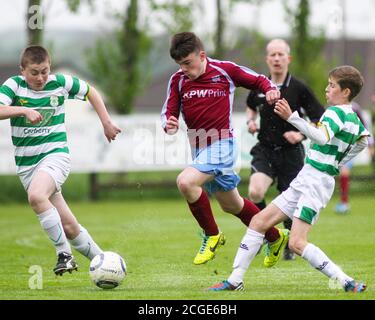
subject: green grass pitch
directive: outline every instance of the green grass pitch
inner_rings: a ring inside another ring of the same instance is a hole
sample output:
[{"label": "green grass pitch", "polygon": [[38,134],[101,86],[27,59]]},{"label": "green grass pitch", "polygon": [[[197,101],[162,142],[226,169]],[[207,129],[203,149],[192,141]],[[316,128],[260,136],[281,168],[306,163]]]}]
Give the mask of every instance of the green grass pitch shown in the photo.
[{"label": "green grass pitch", "polygon": [[[220,227],[227,237],[227,243],[219,251],[215,259],[206,265],[196,266],[191,262],[200,245],[199,230],[183,200],[160,200],[148,199],[140,201],[85,203],[70,203],[71,207],[82,225],[86,227],[103,249],[118,252],[123,256],[127,264],[128,274],[121,286],[113,290],[102,290],[94,286],[90,281],[88,273],[89,261],[75,252],[80,271],[60,277],[55,276],[52,271],[56,261],[54,250],[28,205],[0,205],[0,299],[127,299],[168,300],[201,299],[205,300],[284,299],[375,299],[375,254],[375,198],[370,196],[352,198],[352,213],[340,216],[333,212],[334,199],[321,214],[317,225],[313,227],[309,240],[324,250],[330,258],[343,268],[345,272],[358,279],[366,281],[368,288],[364,294],[346,293],[339,289],[330,288],[328,279],[300,257],[295,261],[281,261],[273,268],[267,269],[262,266],[262,257],[257,255],[245,277],[245,291],[217,293],[203,291],[206,287],[224,279],[229,275],[233,259],[240,241],[246,229],[236,218],[222,212],[213,200],[213,207]],[[33,274],[28,271],[33,264],[41,266],[43,273],[43,289],[29,289],[29,281]]]}]

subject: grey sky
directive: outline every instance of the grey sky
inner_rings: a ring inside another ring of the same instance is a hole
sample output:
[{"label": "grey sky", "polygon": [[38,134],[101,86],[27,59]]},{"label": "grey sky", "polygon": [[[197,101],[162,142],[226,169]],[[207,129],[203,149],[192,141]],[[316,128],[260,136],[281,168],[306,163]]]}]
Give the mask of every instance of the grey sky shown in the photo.
[{"label": "grey sky", "polygon": [[[327,32],[328,37],[336,38],[341,36],[343,31],[341,21],[342,14],[340,5],[346,2],[347,14],[346,32],[348,36],[366,39],[375,39],[375,0],[313,0],[312,5],[312,24],[316,27],[324,27]],[[101,0],[95,2],[96,9],[93,13],[87,5],[82,6],[77,15],[69,12],[63,0],[44,0],[43,8],[47,13],[48,18],[44,23],[47,29],[77,29],[92,30],[109,29],[114,25],[107,13],[112,9],[123,10],[127,0]],[[266,1],[260,8],[247,5],[238,5],[229,18],[229,26],[255,27],[269,36],[288,36],[289,28],[285,18],[281,0]],[[24,18],[26,10],[27,0],[2,0],[2,15],[0,26],[3,31],[9,28],[24,28]],[[205,0],[205,23],[197,27],[196,31],[213,30],[215,15],[215,0]],[[295,5],[298,0],[289,0],[291,5]],[[147,16],[151,13],[141,12]]]}]

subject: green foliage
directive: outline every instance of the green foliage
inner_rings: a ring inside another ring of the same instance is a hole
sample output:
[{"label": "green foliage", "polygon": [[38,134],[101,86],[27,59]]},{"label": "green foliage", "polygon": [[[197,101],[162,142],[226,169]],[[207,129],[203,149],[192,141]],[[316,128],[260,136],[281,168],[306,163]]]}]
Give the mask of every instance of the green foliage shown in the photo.
[{"label": "green foliage", "polygon": [[83,2],[87,2],[93,9],[94,4],[94,0],[65,0],[68,7],[70,11],[75,12],[77,12],[79,8],[82,3]]},{"label": "green foliage", "polygon": [[19,179],[16,175],[9,176],[5,176],[1,175],[0,178],[1,191],[0,194],[0,206],[1,208],[1,204],[8,203],[26,202],[27,201],[27,197],[24,189]]},{"label": "green foliage", "polygon": [[248,61],[251,68],[260,72],[261,71],[266,74],[269,72],[267,66],[265,62],[265,49],[268,42],[269,41],[263,34],[256,30],[249,30],[245,28],[242,28],[237,31],[238,37],[235,45],[235,49],[237,49],[242,53],[241,60]]},{"label": "green foliage", "polygon": [[[236,30],[237,38],[234,47],[235,52],[239,54],[236,58],[238,59],[237,63],[248,66],[252,69],[259,73],[268,74],[269,71],[265,62],[265,48],[268,40],[261,33],[256,30],[250,30],[246,28],[240,28]],[[240,87],[235,90],[235,99],[238,99],[238,97],[243,97],[243,95],[248,94],[248,90]]]},{"label": "green foliage", "polygon": [[94,49],[88,53],[88,64],[94,78],[105,94],[109,104],[121,114],[126,114],[131,113],[135,99],[140,93],[147,83],[151,67],[148,60],[152,44],[149,34],[150,30],[149,22],[151,18],[157,17],[157,21],[153,21],[160,25],[167,31],[173,33],[191,29],[193,25],[193,11],[200,6],[200,2],[196,0],[182,1],[168,1],[158,2],[149,0],[145,3],[153,13],[152,17],[147,17],[142,25],[138,20],[139,10],[139,5],[138,0],[131,0],[127,7],[125,15],[116,15],[123,26],[112,34],[105,35],[105,38],[99,39]]},{"label": "green foliage", "polygon": [[98,40],[94,49],[88,53],[88,64],[94,78],[104,92],[110,105],[121,114],[129,114],[132,110],[135,98],[145,84],[145,81],[140,82],[141,67],[145,57],[150,49],[150,40],[145,31],[141,30],[138,26],[138,0],[131,0],[124,16],[118,15],[123,27],[114,33]]},{"label": "green foliage", "polygon": [[77,12],[80,6],[83,2],[87,2],[93,9],[94,4],[94,0],[65,0],[68,7],[70,11],[74,12],[75,13]]},{"label": "green foliage", "polygon": [[[27,201],[27,195],[18,177],[15,175],[8,176],[0,175],[0,183],[1,187],[0,198],[0,205],[7,203],[22,203],[26,206],[28,206]],[[71,174],[65,183],[63,189],[64,197],[69,201],[83,201],[88,200],[89,190],[89,183],[88,176],[84,174]]]},{"label": "green foliage", "polygon": [[172,34],[176,33],[190,30],[193,28],[195,19],[194,16],[195,10],[202,10],[202,3],[197,0],[169,0],[161,1],[149,0],[150,4],[150,9],[152,10],[153,14],[157,20],[153,22],[159,24],[168,32]]},{"label": "green foliage", "polygon": [[[98,174],[99,183],[107,186],[99,192],[99,200],[107,201],[122,200],[137,200],[142,201],[146,199],[181,199],[181,196],[176,186],[176,181],[179,171],[157,171],[153,172],[130,172],[123,175],[106,173]],[[89,175],[85,174],[70,174],[63,187],[63,193],[65,198],[68,202],[73,201],[88,201],[90,188],[89,183]],[[375,164],[364,166],[354,166],[351,172],[351,177],[350,196],[367,195],[371,195],[375,193],[375,179],[364,181],[359,180],[355,177],[362,176],[373,177],[375,170]],[[1,193],[0,194],[0,205],[6,203],[24,203],[27,205],[27,196],[17,176],[0,176]],[[247,189],[250,170],[248,168],[244,168],[240,171],[241,181],[238,188],[242,196],[247,196]],[[277,192],[275,188],[271,188],[267,195],[268,197],[272,198],[276,196]],[[339,186],[336,184],[336,193],[338,193]],[[120,186],[124,186],[124,188],[117,188]]]},{"label": "green foliage", "polygon": [[225,11],[222,7],[222,0],[216,0],[216,9],[217,13],[216,22],[216,29],[214,39],[215,46],[214,57],[218,59],[222,59],[224,55],[225,48],[224,37],[225,23],[226,25],[225,18]]},{"label": "green foliage", "polygon": [[[213,56],[218,59],[222,59],[225,55],[226,49],[227,51],[227,46],[225,42],[225,33],[227,17],[231,11],[237,4],[244,3],[258,6],[269,0],[232,0],[226,1],[220,0],[216,0],[216,25],[214,37],[214,52]],[[240,41],[238,39],[238,44]]]},{"label": "green foliage", "polygon": [[[27,19],[26,23],[27,27],[27,44],[29,45],[33,44],[34,45],[43,45],[44,39],[43,34],[44,36],[44,27],[45,29],[44,22],[42,26],[35,28],[35,26],[31,26],[29,23],[35,21],[36,12],[30,12],[29,9],[34,6],[42,8],[43,0],[28,0],[27,12],[26,17]],[[94,9],[94,0],[65,0],[66,4],[70,11],[76,13],[83,2],[88,3]],[[45,14],[42,10],[38,10],[38,17],[42,22],[46,18]]]},{"label": "green foliage", "polygon": [[299,4],[295,10],[291,9],[285,0],[284,5],[288,21],[292,21],[292,36],[291,40],[292,56],[293,62],[290,67],[291,72],[306,82],[312,89],[322,104],[325,104],[325,88],[327,84],[327,80],[329,67],[327,62],[323,55],[323,47],[325,43],[325,37],[323,31],[318,31],[314,35],[310,24],[309,26],[310,8],[309,0],[299,0]]}]

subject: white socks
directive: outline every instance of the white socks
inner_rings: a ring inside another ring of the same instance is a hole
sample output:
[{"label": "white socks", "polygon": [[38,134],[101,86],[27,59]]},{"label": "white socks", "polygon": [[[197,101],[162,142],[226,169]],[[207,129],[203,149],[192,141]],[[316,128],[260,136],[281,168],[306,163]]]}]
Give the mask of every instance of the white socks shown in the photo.
[{"label": "white socks", "polygon": [[86,229],[80,225],[80,232],[78,236],[74,239],[70,240],[69,241],[74,248],[79,252],[86,257],[91,260],[97,255],[101,253],[102,253],[102,251],[94,241]]},{"label": "white socks", "polygon": [[[237,252],[233,265],[233,270],[228,280],[232,285],[237,286],[242,282],[245,274],[251,262],[254,258],[263,243],[264,235],[248,228],[247,231],[241,242],[240,246]],[[350,281],[354,280],[346,274],[334,263],[328,258],[324,252],[313,244],[309,243],[302,252],[302,257],[310,263],[312,267],[320,271],[331,279],[337,279],[343,287]]]},{"label": "white socks", "polygon": [[334,263],[328,258],[324,252],[313,244],[309,243],[303,251],[301,256],[311,264],[311,266],[320,271],[327,276],[331,278],[339,280],[340,283],[343,287],[348,281],[352,281],[354,279],[347,275]]},{"label": "white socks", "polygon": [[66,252],[72,254],[71,248],[68,242],[79,252],[86,257],[91,260],[98,254],[102,253],[102,251],[94,241],[86,229],[80,225],[80,232],[78,236],[74,239],[68,241],[64,232],[60,217],[58,212],[56,208],[52,207],[52,208],[42,213],[37,215],[43,229],[45,230],[56,249],[57,254],[62,252]]},{"label": "white socks", "polygon": [[232,285],[236,286],[243,281],[244,276],[252,260],[253,260],[263,243],[264,235],[253,230],[248,228],[245,235],[242,240],[239,248],[236,255],[233,265],[233,270],[231,274],[228,279],[228,280]]},{"label": "white socks", "polygon": [[56,209],[57,208],[52,207],[52,208],[42,213],[37,215],[39,220],[42,227],[46,232],[55,247],[57,254],[64,252],[71,254],[71,249],[63,229],[60,217]]}]

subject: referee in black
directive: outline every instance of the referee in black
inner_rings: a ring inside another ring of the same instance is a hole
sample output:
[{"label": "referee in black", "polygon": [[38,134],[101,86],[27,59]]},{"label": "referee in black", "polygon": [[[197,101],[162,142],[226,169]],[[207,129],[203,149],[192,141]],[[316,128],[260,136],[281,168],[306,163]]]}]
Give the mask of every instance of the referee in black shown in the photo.
[{"label": "referee in black", "polygon": [[[252,155],[251,170],[248,193],[249,198],[262,210],[266,205],[264,198],[267,191],[273,183],[277,183],[277,188],[280,193],[287,189],[292,181],[303,167],[305,155],[304,148],[301,142],[305,137],[293,126],[276,115],[273,107],[267,104],[264,94],[257,91],[250,91],[247,100],[247,106],[246,111],[248,131],[252,134],[258,132],[258,142],[251,150],[250,154]],[[289,44],[281,39],[272,39],[266,47],[266,62],[269,68],[271,81],[278,86],[281,93],[281,97],[286,99],[289,103],[293,112],[297,110],[300,116],[307,116],[311,122],[317,123],[324,112],[324,109],[312,92],[305,84],[292,76],[288,71],[288,66],[291,60]],[[284,252],[284,259],[292,260],[296,257],[287,246]],[[288,220],[283,223],[286,228],[290,230],[292,221]],[[258,128],[256,121],[259,113],[260,119],[260,127]]]}]

